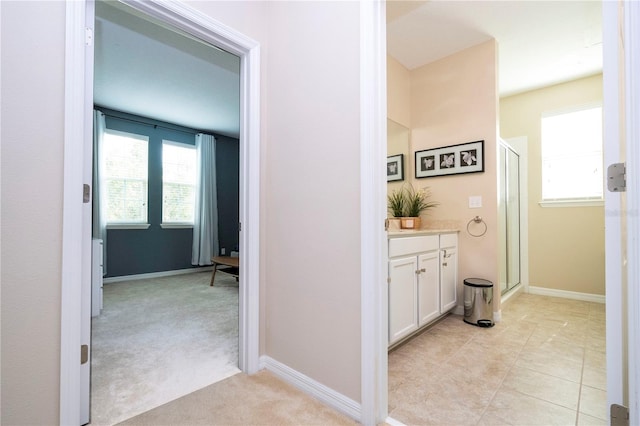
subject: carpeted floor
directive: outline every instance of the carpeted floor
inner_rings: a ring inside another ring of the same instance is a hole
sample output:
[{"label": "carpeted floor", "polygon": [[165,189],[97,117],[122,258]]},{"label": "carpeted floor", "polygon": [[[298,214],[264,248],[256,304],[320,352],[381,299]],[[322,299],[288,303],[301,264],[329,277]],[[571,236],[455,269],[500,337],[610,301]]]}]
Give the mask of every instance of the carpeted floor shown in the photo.
[{"label": "carpeted floor", "polygon": [[107,284],[104,285],[104,311],[92,321],[91,425],[111,425],[127,419],[238,373],[238,284],[233,277],[222,273],[216,274],[215,287],[209,287],[210,271],[192,274]]}]

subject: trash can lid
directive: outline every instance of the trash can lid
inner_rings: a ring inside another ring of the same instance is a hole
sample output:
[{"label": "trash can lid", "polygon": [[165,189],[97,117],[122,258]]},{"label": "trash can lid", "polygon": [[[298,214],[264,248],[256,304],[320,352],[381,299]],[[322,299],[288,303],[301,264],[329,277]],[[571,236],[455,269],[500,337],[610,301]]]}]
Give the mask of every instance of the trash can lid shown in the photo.
[{"label": "trash can lid", "polygon": [[484,279],[478,278],[466,278],[468,279],[464,279],[464,284],[469,286],[476,287],[493,287],[493,283],[490,281]]}]

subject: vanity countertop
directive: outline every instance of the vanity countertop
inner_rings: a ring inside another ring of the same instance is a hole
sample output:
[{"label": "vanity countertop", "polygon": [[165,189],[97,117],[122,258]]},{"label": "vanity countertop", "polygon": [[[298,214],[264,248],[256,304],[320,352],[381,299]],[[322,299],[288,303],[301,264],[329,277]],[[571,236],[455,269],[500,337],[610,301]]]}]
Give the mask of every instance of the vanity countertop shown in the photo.
[{"label": "vanity countertop", "polygon": [[404,237],[426,235],[433,235],[451,233],[457,233],[461,230],[453,228],[448,229],[417,229],[419,230],[411,229],[396,229],[387,231],[388,238],[395,237]]}]

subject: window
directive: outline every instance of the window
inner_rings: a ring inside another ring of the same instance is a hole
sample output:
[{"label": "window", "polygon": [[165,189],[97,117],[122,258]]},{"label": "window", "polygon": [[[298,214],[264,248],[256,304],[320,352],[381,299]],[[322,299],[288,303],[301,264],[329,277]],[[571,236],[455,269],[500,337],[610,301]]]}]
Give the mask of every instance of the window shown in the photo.
[{"label": "window", "polygon": [[162,152],[163,203],[162,210],[162,224],[193,224],[194,220],[196,177],[196,151],[195,146],[168,141],[163,141]]},{"label": "window", "polygon": [[542,201],[578,201],[601,200],[603,195],[602,134],[602,106],[596,106],[568,112],[543,114],[541,134],[542,146]]},{"label": "window", "polygon": [[146,224],[148,215],[147,203],[148,195],[148,137],[134,134],[111,130],[107,129],[104,135],[103,144],[103,151],[105,162],[105,173],[104,177],[105,193],[107,200],[106,212],[108,224]]}]

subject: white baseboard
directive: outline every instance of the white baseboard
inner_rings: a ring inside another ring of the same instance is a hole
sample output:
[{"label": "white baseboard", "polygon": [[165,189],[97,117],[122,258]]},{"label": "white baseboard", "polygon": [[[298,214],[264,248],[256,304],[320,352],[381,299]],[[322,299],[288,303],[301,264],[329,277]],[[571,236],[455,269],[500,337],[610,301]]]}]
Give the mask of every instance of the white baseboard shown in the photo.
[{"label": "white baseboard", "polygon": [[499,311],[493,311],[493,319],[494,323],[496,323],[501,322],[502,318],[502,310],[497,310]]},{"label": "white baseboard", "polygon": [[199,272],[212,271],[214,266],[206,266],[204,267],[190,268],[186,269],[167,271],[123,276],[112,277],[104,278],[103,281],[104,284],[133,280],[138,280],[170,276],[194,273]]},{"label": "white baseboard", "polygon": [[385,425],[394,426],[407,426],[403,423],[402,422],[390,417],[387,417],[385,421]]},{"label": "white baseboard", "polygon": [[600,295],[585,293],[561,290],[539,287],[531,286],[531,284],[528,288],[528,292],[532,294],[564,298],[605,304],[606,300],[605,295]]},{"label": "white baseboard", "polygon": [[463,316],[464,314],[464,306],[460,305],[457,305],[453,312],[455,315],[459,315]]},{"label": "white baseboard", "polygon": [[284,381],[292,385],[329,406],[357,421],[361,420],[361,404],[312,379],[301,373],[267,356],[264,355],[260,357],[260,369],[265,368]]}]

